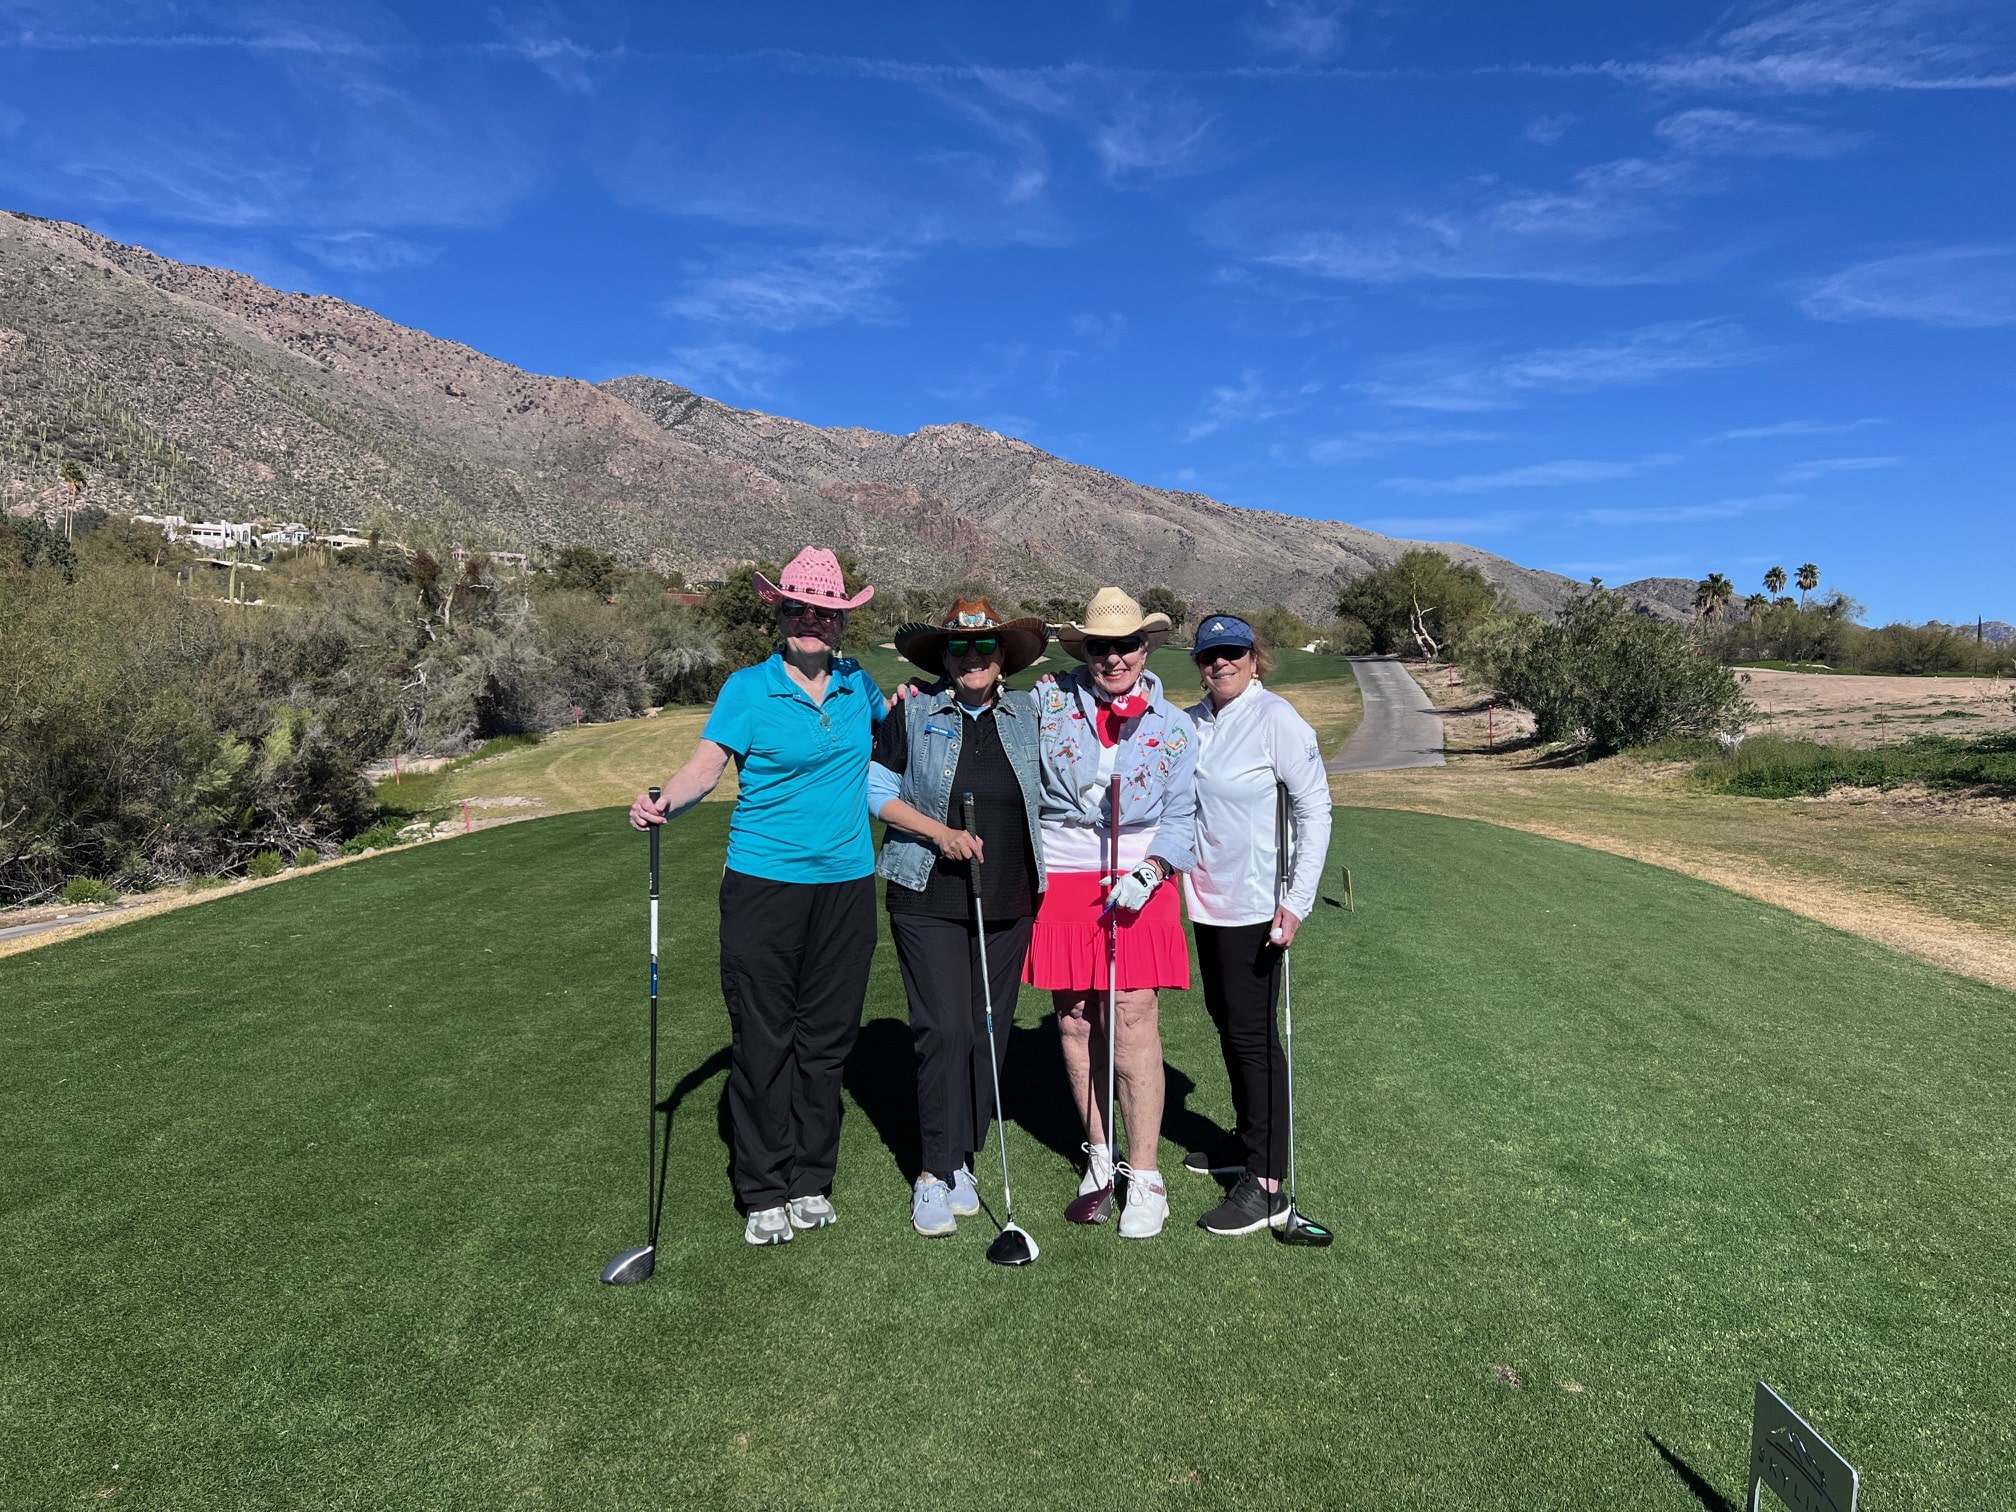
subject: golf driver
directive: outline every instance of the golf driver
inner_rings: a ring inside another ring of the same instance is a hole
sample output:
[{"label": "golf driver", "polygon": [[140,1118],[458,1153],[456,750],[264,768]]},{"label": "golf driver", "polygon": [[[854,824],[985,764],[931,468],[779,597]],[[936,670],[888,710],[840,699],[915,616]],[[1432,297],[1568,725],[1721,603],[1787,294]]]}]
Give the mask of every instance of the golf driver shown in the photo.
[{"label": "golf driver", "polygon": [[[652,825],[649,830],[649,933],[650,955],[649,1004],[649,1101],[647,1113],[647,1242],[613,1257],[600,1274],[603,1284],[628,1285],[644,1282],[653,1274],[662,1185],[658,1156],[658,991],[660,846],[662,825]],[[654,803],[661,798],[661,788],[651,787],[648,794]]]},{"label": "golf driver", "polygon": [[[1335,1239],[1332,1230],[1301,1215],[1296,1203],[1296,1164],[1294,1110],[1294,1066],[1292,1040],[1292,951],[1284,946],[1282,956],[1284,1027],[1284,1056],[1287,1072],[1288,1174],[1289,1207],[1286,1224],[1274,1231],[1277,1239],[1284,1244],[1306,1247],[1328,1247]],[[1289,795],[1285,783],[1277,783],[1277,907],[1285,894],[1289,875],[1288,852],[1290,838]]]},{"label": "golf driver", "polygon": [[[1105,1143],[1117,1166],[1115,1062],[1116,1057],[1118,916],[1109,904],[1103,916],[1107,926],[1108,967],[1107,1036],[1108,1040],[1107,1111],[1104,1129]],[[1068,1221],[1078,1224],[1104,1224],[1110,1216],[1114,1205],[1114,1178],[1110,1172],[1104,1185],[1073,1199],[1064,1212]],[[1111,779],[1109,789],[1109,815],[1108,880],[1115,880],[1120,876],[1120,822],[1121,778],[1116,774]]]},{"label": "golf driver", "polygon": [[[1003,1178],[1003,1199],[1006,1222],[986,1251],[986,1258],[997,1265],[1016,1266],[1031,1264],[1041,1253],[1035,1239],[1014,1222],[1005,1135],[1005,1115],[1002,1105],[991,999],[991,976],[988,963],[980,878],[981,861],[976,859],[969,864],[983,991],[985,1032],[987,1036],[994,1100],[995,1133],[1000,1149]],[[966,833],[978,835],[975,799],[970,791],[961,795]]]}]

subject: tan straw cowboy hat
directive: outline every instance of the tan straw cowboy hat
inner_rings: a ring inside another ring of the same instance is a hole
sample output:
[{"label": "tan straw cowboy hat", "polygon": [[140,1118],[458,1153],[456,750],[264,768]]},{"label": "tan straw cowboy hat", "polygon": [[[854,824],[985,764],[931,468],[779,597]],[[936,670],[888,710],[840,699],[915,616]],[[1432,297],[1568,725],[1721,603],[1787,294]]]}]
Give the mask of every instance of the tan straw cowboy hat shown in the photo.
[{"label": "tan straw cowboy hat", "polygon": [[1032,617],[1002,622],[986,598],[956,600],[939,626],[913,622],[897,629],[892,640],[901,656],[938,678],[946,675],[945,645],[952,638],[983,638],[990,635],[1000,641],[1004,678],[1026,669],[1042,657],[1048,638],[1048,627],[1042,619]]},{"label": "tan straw cowboy hat", "polygon": [[1116,640],[1139,634],[1143,638],[1146,650],[1151,652],[1168,640],[1173,628],[1170,618],[1162,613],[1144,614],[1138,602],[1119,587],[1103,587],[1095,594],[1090,603],[1083,623],[1059,626],[1057,633],[1059,642],[1070,655],[1081,662],[1087,659],[1083,643],[1087,637]]}]

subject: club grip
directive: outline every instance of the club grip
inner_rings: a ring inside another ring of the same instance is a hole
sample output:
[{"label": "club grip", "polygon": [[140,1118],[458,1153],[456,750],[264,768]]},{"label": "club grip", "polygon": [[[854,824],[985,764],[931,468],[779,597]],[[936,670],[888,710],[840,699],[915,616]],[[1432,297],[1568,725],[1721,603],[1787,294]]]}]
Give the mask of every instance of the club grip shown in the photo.
[{"label": "club grip", "polygon": [[976,814],[975,795],[970,791],[961,794],[961,808],[965,828],[968,833],[976,833]]},{"label": "club grip", "polygon": [[[661,825],[651,825],[649,832],[650,896],[655,900],[659,894]],[[662,797],[662,789],[654,785],[648,791],[649,798],[656,804]]]}]

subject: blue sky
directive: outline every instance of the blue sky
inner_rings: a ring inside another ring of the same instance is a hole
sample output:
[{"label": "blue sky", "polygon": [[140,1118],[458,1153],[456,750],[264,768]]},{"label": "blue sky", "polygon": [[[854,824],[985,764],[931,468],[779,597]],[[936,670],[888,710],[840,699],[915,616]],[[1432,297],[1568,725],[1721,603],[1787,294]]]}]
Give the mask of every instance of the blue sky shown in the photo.
[{"label": "blue sky", "polygon": [[1396,3],[866,5],[101,6],[0,2],[0,203],[292,287],[338,294],[531,369],[592,379],[650,371],[743,406],[886,431],[968,419],[1139,480],[1421,538],[1462,540],[1583,578],[1727,572],[1747,592],[1767,566],[1812,561],[1880,618],[2016,617],[2008,507],[2016,448],[2016,10],[2000,0],[1799,0],[1751,5]]}]

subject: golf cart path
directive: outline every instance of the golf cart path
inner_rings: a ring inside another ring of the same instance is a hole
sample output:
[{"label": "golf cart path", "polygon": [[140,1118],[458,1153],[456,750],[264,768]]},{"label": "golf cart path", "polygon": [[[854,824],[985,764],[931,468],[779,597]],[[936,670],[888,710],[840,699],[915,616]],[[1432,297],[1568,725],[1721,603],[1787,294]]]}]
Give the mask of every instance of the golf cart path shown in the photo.
[{"label": "golf cart path", "polygon": [[1363,697],[1363,721],[1341,750],[1325,764],[1331,774],[1445,765],[1443,722],[1424,690],[1398,660],[1387,657],[1351,657],[1351,665]]}]

